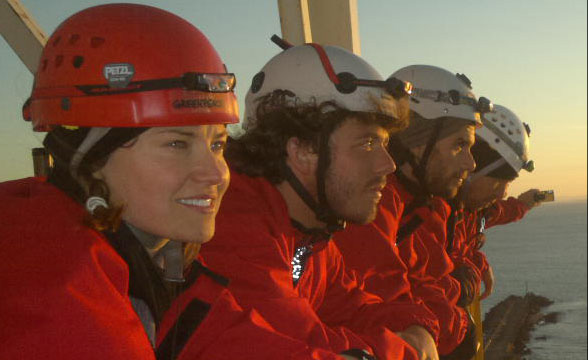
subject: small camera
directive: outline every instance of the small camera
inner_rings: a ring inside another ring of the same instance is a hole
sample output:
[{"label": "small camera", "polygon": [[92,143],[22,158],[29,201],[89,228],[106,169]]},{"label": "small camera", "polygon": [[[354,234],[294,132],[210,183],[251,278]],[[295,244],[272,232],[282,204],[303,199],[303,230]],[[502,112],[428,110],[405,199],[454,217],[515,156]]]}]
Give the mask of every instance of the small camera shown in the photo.
[{"label": "small camera", "polygon": [[537,193],[536,193],[534,197],[535,201],[540,202],[551,202],[555,201],[554,190],[545,190]]}]

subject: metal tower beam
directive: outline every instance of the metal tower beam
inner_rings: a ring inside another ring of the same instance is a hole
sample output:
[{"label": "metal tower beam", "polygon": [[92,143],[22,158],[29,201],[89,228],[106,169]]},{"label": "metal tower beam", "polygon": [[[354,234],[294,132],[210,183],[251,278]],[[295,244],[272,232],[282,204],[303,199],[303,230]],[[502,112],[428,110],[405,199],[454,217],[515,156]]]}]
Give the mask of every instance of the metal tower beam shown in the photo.
[{"label": "metal tower beam", "polygon": [[13,50],[30,71],[34,74],[37,68],[43,47],[47,41],[47,37],[40,27],[24,7],[19,0],[0,0],[0,32],[6,41]]},{"label": "metal tower beam", "polygon": [[308,4],[313,41],[319,43],[327,45],[336,45],[347,49],[358,55],[361,53],[360,46],[359,25],[357,9],[357,0],[308,0]]},{"label": "metal tower beam", "polygon": [[278,6],[282,33],[282,37],[291,43],[296,45],[308,42],[314,42],[324,44],[341,46],[359,55],[361,53],[360,46],[359,25],[357,9],[357,0],[278,0]]},{"label": "metal tower beam", "polygon": [[310,25],[309,13],[307,0],[278,0],[278,6],[282,35],[283,39],[295,45],[312,42],[312,37]]}]

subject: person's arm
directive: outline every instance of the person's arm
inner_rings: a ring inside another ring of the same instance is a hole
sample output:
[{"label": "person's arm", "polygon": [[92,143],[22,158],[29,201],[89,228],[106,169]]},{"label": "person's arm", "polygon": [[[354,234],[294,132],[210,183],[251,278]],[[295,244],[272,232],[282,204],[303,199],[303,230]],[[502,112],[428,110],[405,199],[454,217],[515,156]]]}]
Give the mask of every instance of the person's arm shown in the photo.
[{"label": "person's arm", "polygon": [[450,354],[463,340],[468,330],[469,320],[465,311],[456,305],[460,295],[460,284],[450,274],[453,269],[453,264],[444,247],[444,241],[445,229],[442,219],[433,219],[431,215],[426,218],[423,212],[422,217],[431,222],[424,223],[403,243],[399,247],[401,258],[406,260],[409,272],[409,280],[414,298],[423,302],[433,313],[437,318],[440,326],[438,351],[442,355]]},{"label": "person's arm", "polygon": [[2,288],[0,299],[0,337],[2,344],[0,348],[0,359],[34,359],[49,358],[72,359],[156,359],[145,331],[127,296],[128,271],[125,263],[105,241],[92,231],[86,230],[80,225],[73,231],[44,227],[41,222],[29,223],[28,230],[17,235],[18,240],[0,234],[3,250],[0,256],[0,281]]},{"label": "person's arm", "polygon": [[[418,351],[421,358],[435,358],[437,354],[435,341],[438,337],[439,327],[436,317],[421,303],[413,300],[407,276],[408,272],[407,268],[400,258],[396,245],[396,236],[400,218],[404,205],[400,200],[393,187],[387,186],[384,190],[377,217],[372,223],[365,225],[350,225],[343,231],[335,233],[334,241],[343,258],[345,267],[353,270],[365,290],[380,297],[387,303],[393,304],[387,326],[393,330],[407,341]],[[361,322],[369,318],[359,317]],[[338,255],[330,255],[334,258]],[[377,309],[374,314],[378,314]]]},{"label": "person's arm", "polygon": [[541,205],[542,201],[538,199],[537,200],[537,196],[540,192],[540,189],[530,189],[525,192],[520,194],[517,198],[518,200],[522,202],[530,209],[531,209],[540,205]]},{"label": "person's arm", "polygon": [[[407,267],[400,258],[393,238],[389,234],[390,228],[381,226],[388,213],[387,208],[381,208],[376,221],[367,225],[351,225],[343,231],[335,234],[334,242],[338,251],[330,250],[329,257],[332,261],[331,271],[337,279],[337,284],[330,285],[328,289],[341,289],[339,293],[331,297],[335,299],[353,295],[353,291],[359,282],[366,292],[377,295],[386,302],[395,303],[394,307],[388,310],[394,320],[385,325],[393,331],[401,331],[415,325],[428,329],[433,338],[437,339],[439,329],[436,318],[423,304],[418,303],[413,300],[411,293]],[[353,271],[351,275],[344,276],[345,272]],[[337,304],[332,308],[337,308],[341,306]]]},{"label": "person's arm", "polygon": [[[247,219],[247,225],[238,226],[234,223],[235,217],[228,216],[229,223],[224,224],[222,217],[217,224],[217,235],[210,242],[202,247],[201,254],[209,267],[230,279],[229,289],[245,309],[255,309],[278,332],[302,341],[310,347],[323,349],[336,353],[351,349],[373,349],[379,359],[395,359],[394,352],[404,353],[407,359],[417,358],[412,349],[392,332],[381,327],[374,327],[359,335],[341,324],[326,325],[316,312],[311,302],[321,301],[319,293],[305,293],[313,289],[299,285],[295,288],[293,283],[291,263],[294,250],[289,248],[292,240],[275,228],[267,229],[267,219],[256,222],[251,218]],[[314,278],[320,280],[318,274]],[[325,277],[329,275],[320,273]]]},{"label": "person's arm", "polygon": [[467,331],[468,325],[468,320],[467,315],[464,310],[456,305],[457,300],[451,301],[445,294],[442,284],[430,281],[432,282],[422,282],[414,288],[413,293],[417,299],[421,300],[437,317],[440,325],[440,332],[438,348],[439,354],[446,355],[452,352],[463,340]]},{"label": "person's arm", "polygon": [[480,299],[483,300],[490,296],[492,294],[494,287],[494,281],[495,281],[493,272],[492,268],[489,264],[482,274],[482,280],[484,284],[484,292],[481,294]]},{"label": "person's arm", "polygon": [[328,260],[328,267],[329,281],[323,303],[318,310],[320,317],[328,324],[341,324],[349,327],[359,333],[363,333],[368,329],[383,326],[395,332],[417,350],[425,358],[437,359],[435,339],[439,331],[436,317],[421,303],[414,302],[412,298],[394,299],[382,299],[360,288],[356,278],[356,272],[350,271],[336,246],[329,244],[321,257]]},{"label": "person's arm", "polygon": [[159,326],[156,351],[158,358],[170,358],[176,355],[178,360],[188,360],[197,358],[208,359],[237,359],[244,358],[308,360],[330,360],[343,359],[339,355],[326,349],[314,348],[305,342],[277,331],[255,310],[243,310],[232,295],[225,287],[224,279],[219,280],[219,276],[214,274],[209,269],[200,273],[185,291],[181,293],[164,316]]},{"label": "person's arm", "polygon": [[413,325],[404,330],[396,333],[415,349],[420,360],[439,360],[439,355],[437,349],[437,345],[428,330],[421,326]]},{"label": "person's arm", "polygon": [[517,198],[511,197],[505,200],[500,200],[493,204],[491,208],[486,211],[486,221],[485,228],[493,227],[493,226],[506,224],[520,220],[527,214],[529,210],[540,205],[542,203],[536,200],[535,195],[540,191],[537,189],[531,189],[521,194]]}]

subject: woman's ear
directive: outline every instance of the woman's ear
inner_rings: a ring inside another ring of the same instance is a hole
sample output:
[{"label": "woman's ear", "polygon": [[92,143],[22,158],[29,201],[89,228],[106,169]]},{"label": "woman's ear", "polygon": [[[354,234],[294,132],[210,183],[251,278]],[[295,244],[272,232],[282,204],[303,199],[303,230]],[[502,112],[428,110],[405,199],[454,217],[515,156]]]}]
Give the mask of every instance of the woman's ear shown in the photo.
[{"label": "woman's ear", "polygon": [[286,147],[287,157],[286,162],[297,177],[303,178],[314,177],[316,173],[318,158],[317,153],[312,149],[311,145],[301,142],[297,137],[292,137],[287,142]]}]

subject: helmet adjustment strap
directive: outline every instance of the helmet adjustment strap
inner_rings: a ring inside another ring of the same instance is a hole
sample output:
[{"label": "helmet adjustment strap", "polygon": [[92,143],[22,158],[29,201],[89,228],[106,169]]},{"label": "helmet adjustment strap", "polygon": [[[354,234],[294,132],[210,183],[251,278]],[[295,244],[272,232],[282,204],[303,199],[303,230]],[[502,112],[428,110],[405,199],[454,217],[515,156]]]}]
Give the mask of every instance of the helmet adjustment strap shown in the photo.
[{"label": "helmet adjustment strap", "polygon": [[75,179],[77,178],[77,172],[80,164],[83,159],[90,149],[103,138],[105,137],[112,128],[108,127],[92,127],[82,142],[78,147],[72,157],[70,161],[69,167],[71,176]]},{"label": "helmet adjustment strap", "polygon": [[462,198],[469,193],[471,186],[473,181],[481,177],[485,176],[495,170],[507,163],[505,159],[501,157],[478,171],[467,177],[464,182],[460,190],[459,196]]},{"label": "helmet adjustment strap", "polygon": [[338,119],[330,121],[326,120],[319,137],[318,160],[316,172],[317,190],[318,203],[312,196],[292,171],[290,167],[285,164],[282,165],[285,173],[285,178],[305,204],[314,212],[317,219],[322,222],[326,223],[326,232],[333,233],[344,229],[346,225],[344,220],[338,217],[328,204],[326,192],[326,175],[330,162],[329,139],[334,129],[339,123]]},{"label": "helmet adjustment strap", "polygon": [[469,177],[469,182],[473,181],[473,180],[486,175],[502,166],[502,165],[507,164],[507,161],[503,158],[502,157],[483,168],[478,171],[477,171]]},{"label": "helmet adjustment strap", "polygon": [[424,151],[419,161],[415,166],[411,163],[415,176],[426,193],[430,193],[430,192],[426,183],[426,168],[432,152],[438,140],[445,121],[443,117],[442,119],[437,120],[432,134],[427,143]]},{"label": "helmet adjustment strap", "polygon": [[288,165],[284,164],[283,169],[285,172],[285,177],[287,182],[291,185],[294,190],[303,201],[313,212],[317,213],[318,209],[318,204],[313,198],[304,186],[292,171]]},{"label": "helmet adjustment strap", "polygon": [[410,187],[409,191],[415,194],[419,193],[424,193],[429,194],[421,181],[420,177],[416,175],[415,169],[419,168],[415,155],[399,140],[396,138],[391,138],[389,145],[390,152],[392,153],[398,166],[408,163],[413,170],[417,179],[416,183],[408,179],[399,168],[396,170],[395,174],[405,185]]},{"label": "helmet adjustment strap", "polygon": [[317,219],[327,224],[326,232],[331,233],[341,230],[345,227],[345,222],[336,218],[332,213],[332,211],[321,206],[316,202],[308,191],[292,171],[288,165],[284,165],[284,168],[286,180],[292,187],[297,194],[303,201],[315,214]]}]

